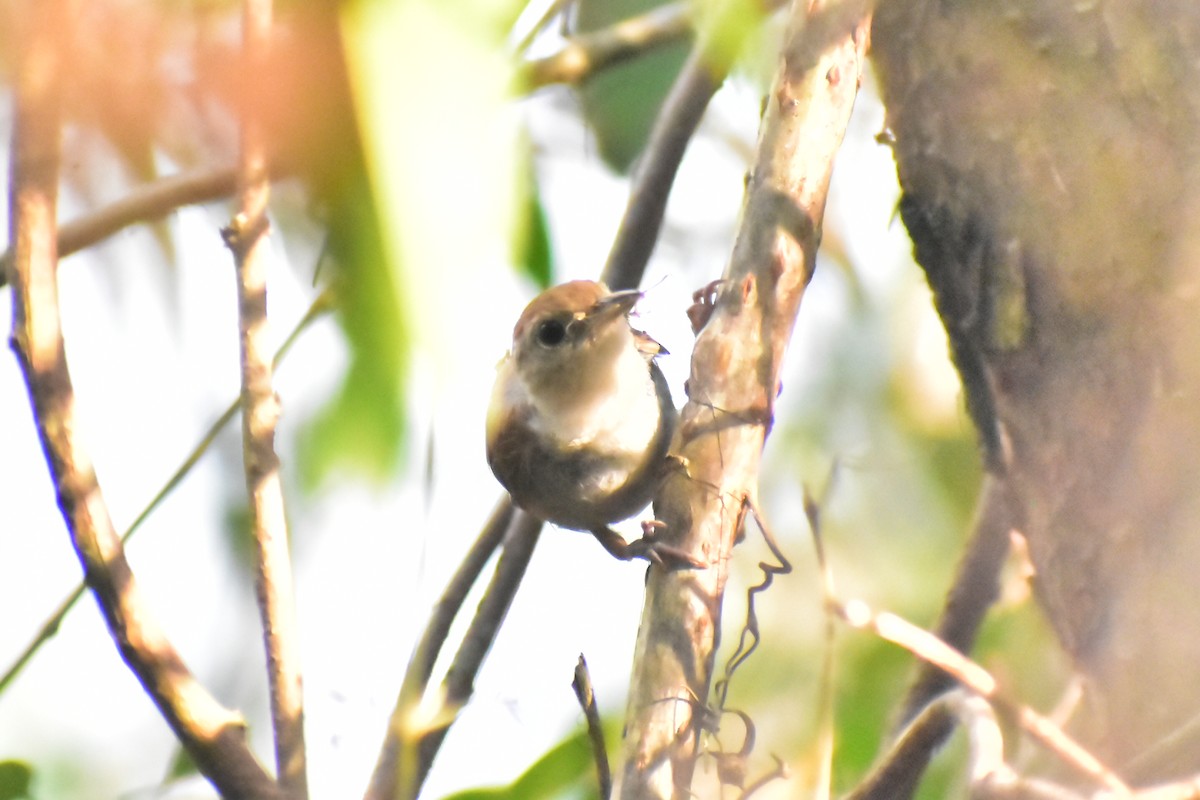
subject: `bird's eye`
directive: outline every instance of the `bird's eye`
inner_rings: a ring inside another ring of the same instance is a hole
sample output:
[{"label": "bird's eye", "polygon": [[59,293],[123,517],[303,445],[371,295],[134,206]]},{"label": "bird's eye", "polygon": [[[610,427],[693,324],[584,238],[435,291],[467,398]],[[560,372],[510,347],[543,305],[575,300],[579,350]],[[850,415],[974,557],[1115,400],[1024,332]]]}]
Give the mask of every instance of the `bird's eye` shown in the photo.
[{"label": "bird's eye", "polygon": [[562,322],[557,320],[546,320],[539,324],[536,330],[536,338],[539,343],[547,347],[555,347],[562,343],[566,337],[566,329]]}]

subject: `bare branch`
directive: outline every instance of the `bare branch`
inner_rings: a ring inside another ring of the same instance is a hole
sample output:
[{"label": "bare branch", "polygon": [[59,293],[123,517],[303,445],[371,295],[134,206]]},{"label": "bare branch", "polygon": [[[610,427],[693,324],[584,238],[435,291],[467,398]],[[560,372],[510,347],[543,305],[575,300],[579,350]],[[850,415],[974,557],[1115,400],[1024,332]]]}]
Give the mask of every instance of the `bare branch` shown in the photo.
[{"label": "bare branch", "polygon": [[591,679],[584,656],[581,654],[575,669],[572,686],[585,717],[586,724],[596,766],[601,800],[608,800],[612,792],[612,776],[601,722],[598,711]]},{"label": "bare branch", "polygon": [[546,57],[527,61],[521,66],[515,82],[519,90],[530,91],[552,84],[580,84],[600,70],[637,56],[663,44],[681,40],[691,32],[692,11],[688,3],[679,2],[657,7],[639,16],[624,20],[606,28],[572,37],[560,50]]},{"label": "bare branch", "polygon": [[56,284],[57,249],[55,227],[59,157],[62,62],[56,34],[65,29],[70,3],[48,0],[29,7],[26,29],[13,38],[22,44],[16,74],[10,233],[14,248],[8,277],[13,288],[13,346],[27,383],[42,445],[58,494],[59,505],[86,576],[119,651],[200,769],[225,797],[237,798],[278,798],[278,789],[247,748],[241,716],[223,707],[195,680],[144,603],[115,531],[93,467],[79,437],[73,388],[65,357]]},{"label": "bare branch", "polygon": [[[983,618],[1000,593],[999,576],[1009,550],[1010,532],[1015,526],[1011,497],[1002,476],[989,476],[985,481],[977,509],[973,535],[957,571],[936,630],[937,637],[963,653],[971,650]],[[932,698],[949,688],[953,680],[943,671],[927,664],[922,670],[906,698],[901,716],[902,725],[913,718]]]},{"label": "bare branch", "polygon": [[871,630],[883,639],[899,645],[923,660],[945,671],[968,689],[986,699],[994,706],[1010,716],[1036,741],[1082,775],[1104,788],[1121,796],[1130,796],[1131,790],[1120,778],[1050,719],[1029,707],[1010,700],[1002,695],[995,680],[986,670],[934,635],[889,612],[875,612],[860,601],[851,601],[837,608],[839,615],[853,627]]},{"label": "bare branch", "polygon": [[908,786],[914,772],[919,775],[928,759],[928,750],[937,747],[945,739],[943,731],[954,727],[945,722],[947,717],[961,723],[968,735],[969,747],[968,772],[971,798],[1038,800],[1084,800],[1082,795],[1050,782],[1020,776],[1005,762],[1003,735],[992,707],[984,698],[963,689],[955,689],[942,694],[924,707],[903,730],[891,749],[869,777],[846,800],[891,800],[898,786]]},{"label": "bare branch", "polygon": [[260,116],[263,87],[259,78],[267,73],[270,55],[272,16],[272,0],[242,0],[243,72],[238,177],[239,211],[223,233],[236,261],[240,343],[243,450],[246,482],[256,551],[256,593],[262,619],[278,779],[289,797],[302,800],[308,795],[303,723],[303,699],[288,536],[278,457],[274,445],[279,408],[268,351],[267,280],[269,252],[268,219],[269,181],[265,124]]},{"label": "bare branch", "polygon": [[[454,717],[473,692],[473,682],[509,608],[530,561],[543,522],[513,507],[507,495],[499,505],[443,595],[411,661],[365,797],[369,800],[410,800],[416,797]],[[433,667],[452,620],[496,545],[497,535],[503,535],[504,545],[496,570],[441,687],[441,694],[430,711],[422,711],[422,702]]]},{"label": "bare branch", "polygon": [[904,791],[917,785],[932,753],[945,741],[947,736],[953,729],[953,717],[942,702],[935,698],[915,715],[894,739],[886,753],[844,800],[893,800],[898,786]]},{"label": "bare branch", "polygon": [[693,355],[689,402],[682,412],[678,453],[685,468],[666,480],[655,501],[655,516],[666,523],[674,544],[711,568],[670,573],[651,567],[626,718],[626,743],[621,796],[636,799],[681,796],[690,791],[700,729],[689,699],[708,697],[727,564],[744,508],[742,499],[753,496],[762,447],[771,423],[780,367],[802,296],[813,269],[829,179],[857,91],[866,46],[868,13],[864,2],[816,3],[795,3],[784,50],[763,120],[756,163],[749,180],[739,236],[713,314],[698,336]]},{"label": "bare branch", "polygon": [[[958,568],[936,629],[937,637],[963,653],[970,652],[983,619],[1000,592],[999,576],[1009,550],[1010,532],[1015,524],[1012,500],[1003,475],[991,475],[986,478],[977,509],[973,533]],[[927,763],[942,741],[949,737],[956,719],[953,715],[942,715],[929,721],[930,728],[922,732],[931,743],[923,752],[923,762],[915,753],[904,762],[908,770],[901,776],[890,776],[887,782],[889,797],[897,800],[914,796]],[[898,723],[904,726],[935,698],[953,685],[953,678],[937,666],[924,662],[904,701]]]},{"label": "bare branch", "polygon": [[[135,188],[119,200],[61,226],[57,234],[59,258],[63,258],[97,243],[131,225],[157,220],[184,206],[213,201],[232,195],[236,187],[236,171],[230,168],[213,170],[201,169],[162,178]],[[0,253],[0,287],[7,285],[6,268],[12,258],[12,249]]]},{"label": "bare branch", "polygon": [[[475,678],[491,646],[525,574],[543,525],[542,521],[518,509],[514,514],[494,576],[485,593],[443,682],[445,706],[456,713],[468,700],[473,692]],[[423,781],[449,728],[443,727],[424,734],[419,746],[418,785]]]},{"label": "bare branch", "polygon": [[[510,497],[504,494],[476,541],[466,555],[434,608],[425,630],[410,659],[366,798],[389,800],[397,795],[397,786],[402,786],[404,779],[415,771],[415,743],[423,731],[410,731],[426,692],[434,666],[449,633],[450,628],[470,590],[474,586],[487,562],[503,540],[510,527],[515,510]],[[401,766],[401,750],[411,761]]]},{"label": "bare branch", "polygon": [[[218,435],[235,417],[240,406],[240,399],[234,399],[201,437],[199,441],[141,511],[121,536],[121,541],[124,546],[153,512],[182,481],[215,441]],[[86,591],[86,585],[81,582],[69,596],[65,598],[43,624],[34,637],[0,678],[0,695],[4,692],[42,645],[57,633],[63,620]],[[291,332],[276,354],[273,363],[277,366],[285,356],[298,336],[311,322],[329,309],[331,302],[331,292],[327,289],[313,303]]]}]

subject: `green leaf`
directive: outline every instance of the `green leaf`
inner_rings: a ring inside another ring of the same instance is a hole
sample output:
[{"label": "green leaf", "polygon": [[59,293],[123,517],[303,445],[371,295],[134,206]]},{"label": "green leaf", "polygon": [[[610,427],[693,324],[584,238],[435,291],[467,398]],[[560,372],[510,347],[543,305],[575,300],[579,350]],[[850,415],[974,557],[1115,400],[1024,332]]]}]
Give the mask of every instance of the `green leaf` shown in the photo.
[{"label": "green leaf", "polygon": [[33,770],[26,762],[14,760],[0,761],[0,800],[24,800],[31,797],[31,786],[33,775]]},{"label": "green leaf", "polygon": [[511,260],[520,273],[531,279],[539,289],[548,288],[553,281],[554,259],[547,218],[540,194],[540,188],[533,162],[531,146],[527,140],[522,142],[519,154],[522,162],[522,174],[518,176],[519,216],[513,231]]},{"label": "green leaf", "polygon": [[185,747],[177,746],[174,756],[169,764],[167,773],[164,779],[164,784],[198,774],[198,768]]},{"label": "green leaf", "polygon": [[594,764],[587,733],[582,729],[558,744],[545,754],[508,787],[485,788],[468,790],[449,796],[444,800],[562,800],[567,797],[594,798],[597,794]]},{"label": "green leaf", "polygon": [[409,369],[411,341],[407,307],[402,303],[398,282],[399,263],[385,250],[377,205],[363,169],[351,156],[342,155],[350,160],[333,193],[329,221],[329,251],[335,264],[336,316],[350,346],[350,364],[336,399],[321,412],[304,433],[301,442],[302,477],[306,486],[314,487],[337,468],[354,468],[380,480],[395,472],[403,446],[406,427],[406,403],[404,391]]},{"label": "green leaf", "polygon": [[[519,7],[514,0],[408,0],[404,2],[353,0],[340,5],[339,23],[362,149],[363,178],[347,205],[349,212],[330,222],[345,227],[341,241],[331,231],[331,248],[341,268],[339,319],[351,344],[352,362],[338,398],[312,428],[305,449],[319,475],[343,460],[385,477],[396,467],[405,430],[406,390],[412,363],[436,365],[447,361],[446,350],[462,330],[456,299],[483,271],[508,261],[519,214],[516,151],[519,119],[509,94],[512,64],[503,39]],[[529,262],[542,270],[546,258],[539,256]]]},{"label": "green leaf", "polygon": [[[620,173],[627,173],[644,148],[658,112],[690,49],[690,43],[685,41],[656,48],[629,61],[612,66],[593,76],[579,90],[585,119],[594,133],[599,154],[611,168]],[[593,31],[664,4],[655,0],[581,0],[577,4],[577,22],[579,32]]]}]

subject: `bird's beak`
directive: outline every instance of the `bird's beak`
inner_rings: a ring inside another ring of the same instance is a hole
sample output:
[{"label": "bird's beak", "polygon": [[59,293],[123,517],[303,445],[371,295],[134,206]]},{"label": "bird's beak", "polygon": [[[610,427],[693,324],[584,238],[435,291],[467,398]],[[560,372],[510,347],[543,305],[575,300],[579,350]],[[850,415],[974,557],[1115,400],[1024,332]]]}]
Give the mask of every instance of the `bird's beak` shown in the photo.
[{"label": "bird's beak", "polygon": [[603,323],[629,314],[642,295],[641,291],[633,289],[613,292],[598,301],[588,313],[588,317],[595,323]]}]

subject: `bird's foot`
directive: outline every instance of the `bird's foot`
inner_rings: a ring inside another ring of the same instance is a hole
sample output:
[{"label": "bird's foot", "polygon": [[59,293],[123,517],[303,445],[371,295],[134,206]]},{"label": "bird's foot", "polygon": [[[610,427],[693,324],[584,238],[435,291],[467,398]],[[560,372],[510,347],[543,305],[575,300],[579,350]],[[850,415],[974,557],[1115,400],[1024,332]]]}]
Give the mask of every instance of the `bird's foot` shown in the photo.
[{"label": "bird's foot", "polygon": [[644,559],[666,569],[703,569],[708,565],[699,561],[681,549],[665,543],[657,539],[657,531],[666,527],[666,523],[656,520],[649,520],[642,523],[643,536],[632,542],[627,542],[617,533],[610,528],[594,530],[593,533],[601,544],[611,555],[621,560]]}]

